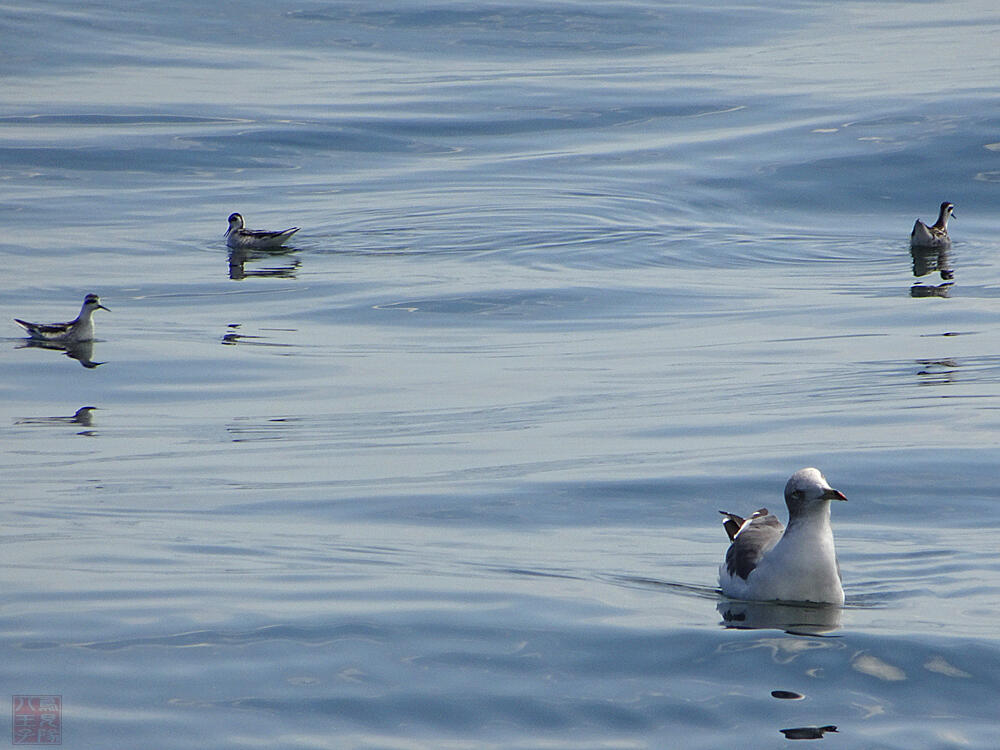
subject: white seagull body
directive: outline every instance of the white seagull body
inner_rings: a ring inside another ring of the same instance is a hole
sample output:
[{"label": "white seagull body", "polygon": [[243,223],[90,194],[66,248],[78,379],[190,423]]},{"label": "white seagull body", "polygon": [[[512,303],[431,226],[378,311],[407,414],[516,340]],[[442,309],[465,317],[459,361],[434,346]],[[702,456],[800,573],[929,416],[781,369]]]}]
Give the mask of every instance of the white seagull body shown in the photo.
[{"label": "white seagull body", "polygon": [[928,226],[919,219],[916,220],[911,234],[911,247],[918,248],[938,248],[950,245],[950,239],[947,229],[948,219],[953,216],[954,206],[951,202],[943,202],[940,207],[938,218],[934,225]]},{"label": "white seagull body", "polygon": [[830,501],[848,499],[830,486],[816,468],[805,468],[792,475],[785,486],[785,499],[789,512],[789,526],[783,529],[781,523],[765,509],[758,510],[748,519],[723,511],[724,525],[732,541],[719,571],[722,594],[735,599],[766,601],[805,602],[843,605],[844,595],[830,521]]},{"label": "white seagull body", "polygon": [[98,309],[109,310],[100,303],[100,298],[95,294],[87,294],[78,317],[71,322],[48,324],[33,323],[18,319],[13,319],[27,331],[31,339],[56,344],[72,344],[80,342],[92,341],[94,337],[94,325],[92,319],[93,313]]},{"label": "white seagull body", "polygon": [[228,219],[229,227],[226,233],[228,246],[234,249],[255,250],[279,249],[294,233],[298,231],[298,227],[294,227],[281,231],[250,230],[245,228],[244,218],[238,213],[232,213]]}]

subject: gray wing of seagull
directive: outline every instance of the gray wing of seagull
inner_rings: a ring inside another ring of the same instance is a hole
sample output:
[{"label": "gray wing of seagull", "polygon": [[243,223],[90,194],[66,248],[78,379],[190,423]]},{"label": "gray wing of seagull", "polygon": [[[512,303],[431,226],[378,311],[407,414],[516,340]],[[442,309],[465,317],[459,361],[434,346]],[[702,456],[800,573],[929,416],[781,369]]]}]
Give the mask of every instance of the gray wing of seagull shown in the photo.
[{"label": "gray wing of seagull", "polygon": [[781,538],[784,530],[783,526],[777,518],[769,514],[766,508],[761,508],[748,519],[723,511],[719,512],[725,516],[724,526],[732,541],[726,555],[726,564],[729,574],[746,580],[767,552],[774,547]]}]

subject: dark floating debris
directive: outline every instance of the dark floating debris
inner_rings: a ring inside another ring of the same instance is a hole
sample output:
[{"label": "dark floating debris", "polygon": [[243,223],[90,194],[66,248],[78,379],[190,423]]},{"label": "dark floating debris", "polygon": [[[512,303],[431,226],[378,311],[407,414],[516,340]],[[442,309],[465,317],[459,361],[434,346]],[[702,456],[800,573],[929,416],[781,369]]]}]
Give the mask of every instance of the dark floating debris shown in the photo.
[{"label": "dark floating debris", "polygon": [[804,727],[781,729],[780,732],[785,735],[786,739],[793,740],[822,739],[825,733],[838,731],[836,725],[827,725],[820,727]]},{"label": "dark floating debris", "polygon": [[779,690],[775,690],[771,692],[771,696],[777,699],[786,700],[800,700],[804,699],[804,695],[793,691]]}]

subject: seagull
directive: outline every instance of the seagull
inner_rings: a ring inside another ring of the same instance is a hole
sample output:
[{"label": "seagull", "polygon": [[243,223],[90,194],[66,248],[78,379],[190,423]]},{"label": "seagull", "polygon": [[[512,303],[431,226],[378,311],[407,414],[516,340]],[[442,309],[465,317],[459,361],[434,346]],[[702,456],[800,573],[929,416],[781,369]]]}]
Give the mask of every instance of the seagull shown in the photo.
[{"label": "seagull", "polygon": [[918,218],[915,223],[911,235],[911,247],[928,248],[950,246],[950,239],[947,229],[948,219],[954,215],[954,205],[946,201],[941,204],[937,221],[932,226],[928,226]]},{"label": "seagull", "polygon": [[848,499],[840,492],[832,488],[820,471],[814,468],[804,468],[792,475],[786,484],[784,494],[789,513],[787,529],[763,507],[746,519],[722,510],[723,524],[731,540],[724,563],[720,566],[719,577],[722,593],[728,597],[745,600],[803,602],[843,605],[844,595],[830,521],[830,501]]},{"label": "seagull", "polygon": [[294,233],[298,231],[298,227],[294,227],[281,231],[274,231],[252,230],[246,229],[243,216],[238,213],[232,213],[228,219],[229,228],[226,233],[228,247],[235,249],[276,249],[282,246]]},{"label": "seagull", "polygon": [[80,342],[92,341],[94,337],[94,327],[92,316],[97,309],[110,310],[101,304],[99,296],[92,293],[86,295],[79,316],[72,321],[64,323],[46,324],[33,323],[18,319],[13,319],[27,331],[32,340],[58,344],[74,344]]}]

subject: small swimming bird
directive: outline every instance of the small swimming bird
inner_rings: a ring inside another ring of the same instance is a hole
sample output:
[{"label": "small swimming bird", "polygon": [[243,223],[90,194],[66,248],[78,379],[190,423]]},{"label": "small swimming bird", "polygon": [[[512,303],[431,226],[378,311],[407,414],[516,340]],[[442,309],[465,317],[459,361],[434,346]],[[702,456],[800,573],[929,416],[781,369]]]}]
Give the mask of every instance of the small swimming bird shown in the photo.
[{"label": "small swimming bird", "polygon": [[806,467],[793,474],[786,484],[784,494],[789,513],[788,527],[784,529],[779,521],[764,508],[757,511],[748,519],[723,511],[724,526],[731,540],[725,559],[718,572],[723,595],[736,599],[843,604],[844,596],[830,521],[830,501],[847,499],[842,493],[832,488],[818,469]]},{"label": "small swimming bird", "polygon": [[70,344],[81,342],[92,341],[94,337],[94,325],[91,317],[97,309],[110,310],[101,304],[99,296],[92,293],[86,295],[79,316],[72,321],[64,323],[46,324],[33,323],[18,319],[14,321],[25,329],[33,340],[59,344]]},{"label": "small swimming bird", "polygon": [[228,219],[229,227],[226,233],[228,247],[235,249],[275,249],[280,247],[300,228],[294,227],[281,231],[250,230],[245,228],[244,218],[238,213],[232,213]]},{"label": "small swimming bird", "polygon": [[938,218],[934,225],[928,226],[918,218],[915,223],[911,235],[911,247],[942,247],[950,244],[950,239],[947,229],[948,219],[954,215],[954,205],[946,201],[941,204]]}]

